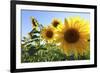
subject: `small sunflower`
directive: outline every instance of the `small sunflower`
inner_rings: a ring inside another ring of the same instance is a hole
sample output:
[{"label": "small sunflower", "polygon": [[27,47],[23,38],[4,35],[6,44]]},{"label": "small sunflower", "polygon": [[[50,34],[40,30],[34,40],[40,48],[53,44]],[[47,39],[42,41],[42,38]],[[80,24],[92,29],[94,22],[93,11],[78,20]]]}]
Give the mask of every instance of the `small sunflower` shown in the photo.
[{"label": "small sunflower", "polygon": [[58,34],[58,40],[60,43],[61,48],[63,48],[64,53],[69,54],[73,53],[76,54],[76,53],[82,55],[83,55],[83,53],[87,50],[87,46],[90,46],[88,45],[89,33],[90,33],[89,22],[79,17],[71,17],[67,19],[65,19],[63,29],[62,27],[62,31],[59,31]]},{"label": "small sunflower", "polygon": [[55,36],[56,30],[51,26],[47,26],[49,27],[44,27],[41,31],[41,37],[45,40],[49,42],[49,43],[54,41],[55,40]]},{"label": "small sunflower", "polygon": [[39,24],[37,20],[33,17],[31,17],[32,24],[32,28],[35,29],[37,29]]},{"label": "small sunflower", "polygon": [[54,28],[61,29],[62,25],[62,23],[60,19],[54,18],[51,23]]}]

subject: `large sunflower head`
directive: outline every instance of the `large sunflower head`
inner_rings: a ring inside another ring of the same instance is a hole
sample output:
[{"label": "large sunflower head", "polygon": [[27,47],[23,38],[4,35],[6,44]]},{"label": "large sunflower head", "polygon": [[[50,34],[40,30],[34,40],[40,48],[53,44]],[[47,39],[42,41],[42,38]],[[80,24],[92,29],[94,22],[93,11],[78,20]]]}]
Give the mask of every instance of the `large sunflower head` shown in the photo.
[{"label": "large sunflower head", "polygon": [[60,41],[60,45],[63,49],[63,50],[66,54],[77,53],[81,55],[83,55],[83,54],[86,50],[88,45],[89,35],[90,30],[89,26],[90,26],[88,21],[83,19],[79,17],[71,17],[67,19],[66,18],[64,22],[64,26],[61,32],[60,30],[58,33],[58,40]]},{"label": "large sunflower head", "polygon": [[51,26],[47,26],[49,27],[44,27],[41,31],[41,36],[42,38],[50,43],[54,41],[55,40],[55,36],[56,30]]}]

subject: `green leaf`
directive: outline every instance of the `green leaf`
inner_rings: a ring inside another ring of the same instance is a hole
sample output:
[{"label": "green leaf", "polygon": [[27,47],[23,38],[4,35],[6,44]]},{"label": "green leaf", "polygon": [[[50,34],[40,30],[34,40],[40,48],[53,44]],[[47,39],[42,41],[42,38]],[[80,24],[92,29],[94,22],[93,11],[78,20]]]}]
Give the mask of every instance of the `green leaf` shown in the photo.
[{"label": "green leaf", "polygon": [[33,35],[32,38],[34,39],[35,38],[39,38],[41,36]]},{"label": "green leaf", "polygon": [[36,38],[34,38],[33,41],[38,42],[40,42],[40,39]]},{"label": "green leaf", "polygon": [[40,31],[33,31],[33,33],[40,33]]},{"label": "green leaf", "polygon": [[47,49],[44,45],[40,45],[38,49],[43,50],[47,50]]}]

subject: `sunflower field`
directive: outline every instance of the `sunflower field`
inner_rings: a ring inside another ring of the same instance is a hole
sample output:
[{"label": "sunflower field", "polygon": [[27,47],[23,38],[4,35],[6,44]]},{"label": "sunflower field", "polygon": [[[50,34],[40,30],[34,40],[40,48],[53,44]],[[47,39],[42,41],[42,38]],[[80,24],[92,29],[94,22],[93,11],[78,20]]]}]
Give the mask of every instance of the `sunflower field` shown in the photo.
[{"label": "sunflower field", "polygon": [[[38,22],[36,18],[32,17],[31,16],[32,26],[32,30],[26,34],[28,34],[28,36],[24,36],[22,40],[21,41],[21,61],[22,63],[35,62],[43,62],[58,61],[81,60],[86,60],[90,59],[90,26],[89,21],[85,20],[86,19],[79,17],[81,16],[78,16],[74,17],[68,17],[63,20],[61,20],[57,18],[53,18],[51,21],[51,23],[46,26],[44,26],[40,23]],[[62,22],[63,21],[65,22]]]}]

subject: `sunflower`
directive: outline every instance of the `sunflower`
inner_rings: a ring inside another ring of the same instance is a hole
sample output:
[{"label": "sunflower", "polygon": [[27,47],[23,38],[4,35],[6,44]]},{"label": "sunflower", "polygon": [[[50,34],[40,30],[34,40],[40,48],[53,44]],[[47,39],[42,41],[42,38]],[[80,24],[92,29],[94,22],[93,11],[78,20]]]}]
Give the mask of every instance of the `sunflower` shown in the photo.
[{"label": "sunflower", "polygon": [[61,29],[62,25],[62,23],[60,19],[54,18],[51,23],[53,27],[57,29]]},{"label": "sunflower", "polygon": [[33,17],[31,17],[32,24],[32,28],[37,30],[39,24],[37,20]]},{"label": "sunflower", "polygon": [[61,31],[57,32],[58,34],[58,40],[60,43],[60,47],[64,49],[61,50],[64,50],[62,51],[68,55],[74,53],[74,54],[78,54],[83,55],[83,53],[87,50],[87,46],[89,46],[88,43],[90,29],[89,26],[89,22],[88,21],[83,19],[79,17],[70,17],[67,19],[65,19],[63,27]]},{"label": "sunflower", "polygon": [[50,43],[54,41],[55,39],[56,33],[55,35],[56,31],[52,26],[47,26],[49,27],[44,27],[41,31],[41,37],[46,41]]}]

